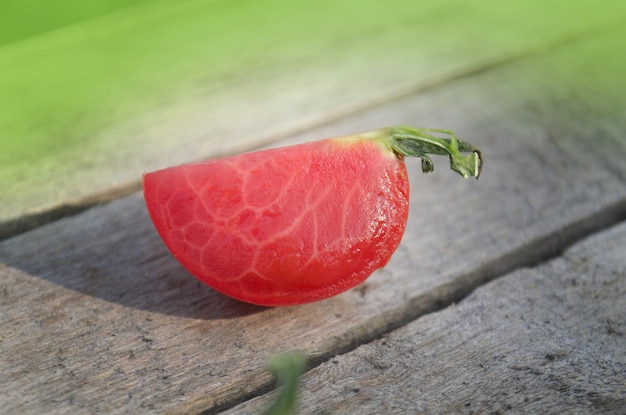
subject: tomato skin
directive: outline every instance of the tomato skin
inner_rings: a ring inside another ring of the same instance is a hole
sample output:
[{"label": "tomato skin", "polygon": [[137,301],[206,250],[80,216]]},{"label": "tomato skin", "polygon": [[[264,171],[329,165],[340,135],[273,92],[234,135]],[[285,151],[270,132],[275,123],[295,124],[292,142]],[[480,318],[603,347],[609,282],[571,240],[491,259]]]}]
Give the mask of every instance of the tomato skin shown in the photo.
[{"label": "tomato skin", "polygon": [[350,138],[330,139],[288,147],[243,154],[238,156],[179,166],[145,174],[143,178],[144,196],[149,213],[157,230],[170,251],[191,274],[218,291],[243,301],[266,306],[292,305],[316,301],[336,295],[361,283],[375,270],[385,266],[400,243],[407,221],[409,189],[406,169],[401,158],[377,139],[355,136]]}]

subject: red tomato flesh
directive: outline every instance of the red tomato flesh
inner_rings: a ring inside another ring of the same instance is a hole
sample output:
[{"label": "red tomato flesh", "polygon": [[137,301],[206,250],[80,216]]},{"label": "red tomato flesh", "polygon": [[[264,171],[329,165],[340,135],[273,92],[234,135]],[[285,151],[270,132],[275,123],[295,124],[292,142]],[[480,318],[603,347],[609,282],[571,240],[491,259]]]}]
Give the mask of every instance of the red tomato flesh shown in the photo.
[{"label": "red tomato flesh", "polygon": [[401,240],[407,220],[409,190],[406,170],[402,159],[381,141],[367,136],[353,136],[243,154],[238,156],[179,166],[145,174],[143,180],[144,194],[149,213],[158,232],[171,252],[190,273],[211,287],[229,296],[251,303],[272,306],[301,304],[333,296],[361,283],[374,271],[386,265]]}]

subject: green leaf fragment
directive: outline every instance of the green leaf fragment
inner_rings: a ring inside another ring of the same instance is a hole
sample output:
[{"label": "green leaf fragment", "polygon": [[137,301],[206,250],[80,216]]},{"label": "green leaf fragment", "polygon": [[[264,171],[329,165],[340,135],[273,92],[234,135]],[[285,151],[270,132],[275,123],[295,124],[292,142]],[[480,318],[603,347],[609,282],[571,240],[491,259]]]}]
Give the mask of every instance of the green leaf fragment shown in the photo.
[{"label": "green leaf fragment", "polygon": [[273,357],[268,363],[268,367],[276,376],[281,386],[278,398],[265,413],[265,415],[289,415],[294,414],[297,408],[297,404],[299,385],[299,378],[304,372],[306,365],[306,359],[304,355],[300,353],[294,352]]}]

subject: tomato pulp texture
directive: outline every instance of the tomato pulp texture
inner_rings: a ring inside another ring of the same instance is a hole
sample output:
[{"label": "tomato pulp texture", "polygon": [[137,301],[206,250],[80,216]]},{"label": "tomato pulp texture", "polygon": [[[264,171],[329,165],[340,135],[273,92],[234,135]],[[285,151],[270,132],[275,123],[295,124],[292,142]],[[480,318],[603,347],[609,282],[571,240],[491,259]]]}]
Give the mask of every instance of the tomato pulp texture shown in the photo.
[{"label": "tomato pulp texture", "polygon": [[269,306],[301,304],[327,298],[360,284],[375,270],[386,265],[401,241],[408,215],[409,187],[403,156],[388,139],[390,128],[368,133],[243,154],[238,156],[179,166],[144,174],[143,185],[146,205],[156,228],[169,250],[188,271],[214,289],[242,301]]}]

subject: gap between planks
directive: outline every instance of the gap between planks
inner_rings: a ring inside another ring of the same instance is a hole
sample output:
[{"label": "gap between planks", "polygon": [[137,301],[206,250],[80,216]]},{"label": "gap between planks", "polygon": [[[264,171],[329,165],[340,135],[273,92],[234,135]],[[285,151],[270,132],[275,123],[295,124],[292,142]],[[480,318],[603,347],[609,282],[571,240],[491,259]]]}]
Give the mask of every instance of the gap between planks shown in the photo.
[{"label": "gap between planks", "polygon": [[[576,42],[586,37],[600,34],[614,29],[620,25],[622,21],[616,20],[597,25],[584,31],[562,37],[551,41],[544,44],[487,62],[483,62],[479,65],[467,67],[460,71],[447,74],[439,78],[434,78],[408,87],[382,94],[376,99],[346,109],[285,131],[265,137],[260,137],[255,145],[245,148],[237,153],[257,150],[293,136],[309,132],[338,121],[346,117],[358,114],[386,104],[401,100],[416,94],[438,88],[452,82],[474,76],[543,54]],[[0,241],[2,241],[63,218],[72,216],[99,205],[124,197],[141,190],[141,180],[137,180],[115,187],[103,192],[95,193],[89,196],[68,201],[58,206],[39,212],[25,214],[19,218],[0,222]],[[222,154],[216,154],[215,157],[226,157],[236,155],[230,151]],[[199,158],[189,162],[200,161],[207,158]]]},{"label": "gap between planks", "polygon": [[[428,314],[435,313],[463,300],[475,290],[488,283],[523,268],[533,268],[560,256],[569,248],[587,238],[626,221],[626,199],[623,199],[588,216],[567,224],[554,232],[510,252],[504,256],[485,263],[482,266],[461,278],[464,284],[455,283],[449,286],[442,286],[437,290],[436,301],[426,301],[422,297],[415,298],[407,303],[400,314],[399,318],[391,319],[392,323],[331,352],[307,360],[306,373],[335,357],[349,353],[361,346],[372,342]],[[244,402],[271,392],[278,386],[274,383],[266,383],[250,393],[207,410],[199,412],[199,415],[214,415],[230,409]]]}]

